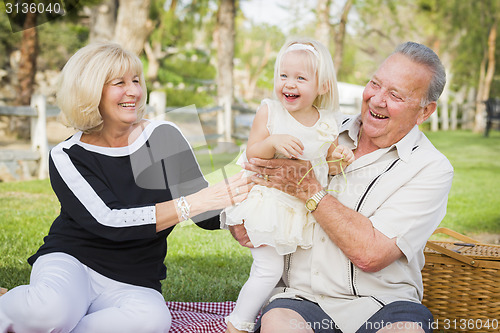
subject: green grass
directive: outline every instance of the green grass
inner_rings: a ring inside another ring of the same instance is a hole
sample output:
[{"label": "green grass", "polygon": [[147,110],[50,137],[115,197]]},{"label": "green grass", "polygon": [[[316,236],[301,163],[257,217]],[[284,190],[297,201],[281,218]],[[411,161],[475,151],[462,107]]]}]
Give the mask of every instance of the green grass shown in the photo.
[{"label": "green grass", "polygon": [[[242,285],[245,281],[252,261],[249,250],[241,247],[233,240],[228,231],[207,231],[190,224],[180,224],[169,237],[169,250],[165,261],[168,269],[167,278],[163,283],[163,292],[166,300],[187,301],[218,301],[235,300]],[[426,133],[433,143],[448,157],[455,169],[455,175],[449,199],[447,215],[441,225],[468,235],[483,232],[500,234],[500,131],[491,131],[489,139],[467,131],[446,132]],[[48,180],[10,183],[0,183],[0,286],[8,288],[29,282],[30,267],[25,261],[41,244],[59,210],[59,204],[51,189]],[[204,173],[212,184],[224,178],[221,171],[212,172],[210,157],[197,154]],[[215,157],[214,165],[216,169],[234,159],[235,154],[225,154]],[[233,164],[225,168],[227,175],[233,174],[240,169]]]},{"label": "green grass", "polygon": [[490,137],[486,138],[480,134],[463,131],[455,131],[453,132],[431,132],[425,133],[436,147],[447,156],[455,170],[452,187],[449,197],[447,214],[440,225],[467,234],[472,235],[478,233],[500,233],[500,131],[490,131]]}]

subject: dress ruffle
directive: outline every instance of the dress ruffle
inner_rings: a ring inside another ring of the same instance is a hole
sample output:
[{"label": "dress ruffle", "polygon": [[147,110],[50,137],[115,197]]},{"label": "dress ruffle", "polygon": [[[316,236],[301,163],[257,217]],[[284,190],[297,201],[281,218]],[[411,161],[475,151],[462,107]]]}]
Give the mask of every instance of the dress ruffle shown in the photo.
[{"label": "dress ruffle", "polygon": [[244,222],[248,235],[254,246],[267,245],[274,246],[279,254],[283,255],[295,252],[297,246],[307,249],[312,246],[313,227],[316,222],[313,216],[306,210],[303,202],[296,198],[276,189],[257,185],[251,191],[247,199],[237,206],[226,209],[226,225],[236,225]]}]

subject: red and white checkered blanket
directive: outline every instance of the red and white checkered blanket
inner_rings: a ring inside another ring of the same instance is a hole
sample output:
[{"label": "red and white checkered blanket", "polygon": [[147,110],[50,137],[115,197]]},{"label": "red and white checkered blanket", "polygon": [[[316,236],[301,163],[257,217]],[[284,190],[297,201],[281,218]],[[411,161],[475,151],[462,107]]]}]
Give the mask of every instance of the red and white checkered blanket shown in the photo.
[{"label": "red and white checkered blanket", "polygon": [[167,305],[172,315],[172,325],[169,333],[224,333],[226,329],[226,324],[224,318],[230,314],[235,306],[235,302],[228,301],[226,302],[166,302]]}]

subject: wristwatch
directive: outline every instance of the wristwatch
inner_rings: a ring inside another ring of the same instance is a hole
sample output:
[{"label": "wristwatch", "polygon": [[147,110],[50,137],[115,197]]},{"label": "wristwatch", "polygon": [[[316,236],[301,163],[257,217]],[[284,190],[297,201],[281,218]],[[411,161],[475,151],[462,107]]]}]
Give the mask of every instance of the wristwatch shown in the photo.
[{"label": "wristwatch", "polygon": [[316,210],[319,203],[327,193],[324,189],[315,194],[305,202],[305,207],[308,211],[312,213],[313,212]]}]

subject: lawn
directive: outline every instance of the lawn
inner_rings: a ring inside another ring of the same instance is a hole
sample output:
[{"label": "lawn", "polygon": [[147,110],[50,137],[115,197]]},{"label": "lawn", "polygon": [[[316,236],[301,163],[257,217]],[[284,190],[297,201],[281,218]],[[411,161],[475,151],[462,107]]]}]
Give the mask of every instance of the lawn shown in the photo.
[{"label": "lawn", "polygon": [[[240,247],[227,231],[206,231],[190,224],[180,224],[169,237],[169,251],[165,261],[168,269],[167,278],[163,283],[163,292],[166,300],[189,301],[218,301],[235,300],[241,286],[245,281],[251,264],[251,257],[248,249]],[[500,233],[500,132],[492,131],[489,138],[466,131],[426,133],[431,140],[450,160],[455,169],[455,175],[449,199],[447,215],[441,225],[471,236],[477,233]],[[40,245],[59,209],[57,198],[53,195],[48,179],[14,183],[0,183],[0,286],[8,288],[28,283],[30,267],[25,261]],[[235,158],[235,154],[219,155],[212,160],[205,155],[197,156],[209,182],[215,182],[223,178],[220,170],[208,174],[211,170],[216,170]],[[224,169],[226,174],[233,174],[239,170],[233,163]]]},{"label": "lawn", "polygon": [[495,233],[500,234],[500,132],[491,130],[489,138],[466,131],[456,131],[454,132],[431,132],[426,134],[436,147],[447,156],[455,170],[452,187],[449,197],[447,213],[441,225],[469,235],[481,233]]}]

